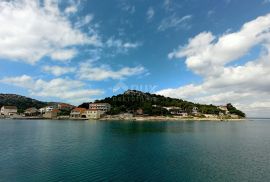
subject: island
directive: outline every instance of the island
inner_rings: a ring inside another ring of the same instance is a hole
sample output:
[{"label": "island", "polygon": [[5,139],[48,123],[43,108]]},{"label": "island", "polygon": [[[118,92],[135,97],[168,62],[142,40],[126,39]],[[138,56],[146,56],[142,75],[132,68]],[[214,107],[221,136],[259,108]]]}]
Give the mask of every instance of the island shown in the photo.
[{"label": "island", "polygon": [[209,120],[218,121],[241,120],[245,118],[246,114],[235,107],[230,103],[223,105],[219,105],[219,106],[195,103],[175,98],[166,97],[161,95],[153,94],[135,90],[128,90],[121,94],[117,95],[92,102],[85,102],[76,107],[70,104],[54,102],[44,102],[22,96],[11,94],[0,94],[0,104],[1,110],[0,118],[25,119],[50,119],[69,120],[67,119],[76,120],[104,120],[102,121],[117,120],[150,121],[166,121],[171,120],[175,121],[180,120]]}]

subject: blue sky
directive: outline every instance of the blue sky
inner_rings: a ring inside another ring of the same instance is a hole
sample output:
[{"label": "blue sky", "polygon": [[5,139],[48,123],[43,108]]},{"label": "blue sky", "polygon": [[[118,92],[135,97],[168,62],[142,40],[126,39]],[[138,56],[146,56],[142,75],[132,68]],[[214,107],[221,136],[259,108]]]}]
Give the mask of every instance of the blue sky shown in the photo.
[{"label": "blue sky", "polygon": [[0,1],[0,23],[2,27],[0,31],[0,93],[15,93],[46,101],[62,101],[77,104],[121,93],[126,89],[137,89],[145,91],[202,103],[223,104],[230,102],[247,112],[249,116],[262,115],[267,116],[267,109],[270,109],[269,79],[270,63],[266,62],[270,39],[269,33],[270,25],[270,0],[219,0],[160,0],[156,1],[144,0],[77,0],[42,0]]}]

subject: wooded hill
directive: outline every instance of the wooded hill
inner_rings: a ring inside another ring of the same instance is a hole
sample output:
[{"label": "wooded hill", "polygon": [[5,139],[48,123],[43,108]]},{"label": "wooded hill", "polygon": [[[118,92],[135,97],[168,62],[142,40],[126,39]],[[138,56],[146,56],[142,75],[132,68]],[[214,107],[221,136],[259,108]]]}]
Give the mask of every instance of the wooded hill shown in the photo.
[{"label": "wooded hill", "polygon": [[39,101],[31,98],[19,95],[13,94],[0,94],[0,107],[5,106],[15,106],[17,107],[19,112],[22,112],[28,108],[33,107],[40,108],[45,106],[49,104],[46,102]]},{"label": "wooded hill", "polygon": [[[139,109],[143,110],[144,114],[151,115],[170,115],[169,111],[168,111],[162,107],[169,107],[173,106],[181,108],[185,112],[191,114],[194,107],[197,107],[199,112],[203,114],[218,114],[221,112],[225,113],[224,111],[220,110],[217,106],[213,105],[209,105],[194,103],[180,99],[172,98],[154,94],[146,93],[140,91],[132,90],[128,90],[122,94],[95,101],[96,103],[103,102],[111,104],[112,108],[108,114],[116,114],[129,112],[130,113],[135,113]],[[235,114],[242,117],[245,117],[245,113],[237,109],[231,104],[227,104],[227,108],[231,114]],[[88,106],[86,102],[80,106]]]}]

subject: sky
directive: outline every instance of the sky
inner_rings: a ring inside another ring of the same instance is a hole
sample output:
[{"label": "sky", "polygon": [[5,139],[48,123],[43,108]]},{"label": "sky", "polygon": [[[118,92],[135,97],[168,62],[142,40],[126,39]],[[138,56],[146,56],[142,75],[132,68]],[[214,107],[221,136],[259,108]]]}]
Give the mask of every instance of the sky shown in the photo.
[{"label": "sky", "polygon": [[87,102],[122,93],[129,88],[199,103],[221,105],[231,103],[245,112],[251,117],[270,117],[270,0],[132,0],[4,0],[0,0],[0,93],[11,93],[18,94],[44,101],[55,101],[71,103],[77,105]]}]

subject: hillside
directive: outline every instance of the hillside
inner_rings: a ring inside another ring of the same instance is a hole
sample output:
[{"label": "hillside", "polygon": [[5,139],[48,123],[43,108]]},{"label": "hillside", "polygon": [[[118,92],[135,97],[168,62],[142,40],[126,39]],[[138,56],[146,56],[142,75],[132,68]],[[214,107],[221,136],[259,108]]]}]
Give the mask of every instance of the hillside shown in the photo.
[{"label": "hillside", "polygon": [[[203,114],[218,114],[225,111],[220,110],[217,106],[194,103],[180,99],[165,97],[160,95],[152,94],[134,90],[129,90],[116,96],[109,97],[101,100],[97,100],[94,102],[105,102],[111,104],[112,108],[109,114],[116,114],[128,112],[133,113],[139,109],[143,109],[144,114],[153,115],[169,115],[169,112],[165,109],[163,107],[175,106],[180,108],[184,111],[188,113],[192,113],[192,108],[197,107],[199,112]],[[238,110],[230,104],[228,104],[227,107],[231,114],[236,114],[242,117],[245,117],[245,115],[242,111]],[[84,103],[81,106],[88,105]]]},{"label": "hillside", "polygon": [[40,108],[45,106],[49,103],[40,101],[34,99],[19,95],[13,94],[0,94],[0,107],[4,106],[2,105],[12,106],[10,105],[15,106],[17,107],[19,111],[22,111],[28,108],[33,107]]}]

